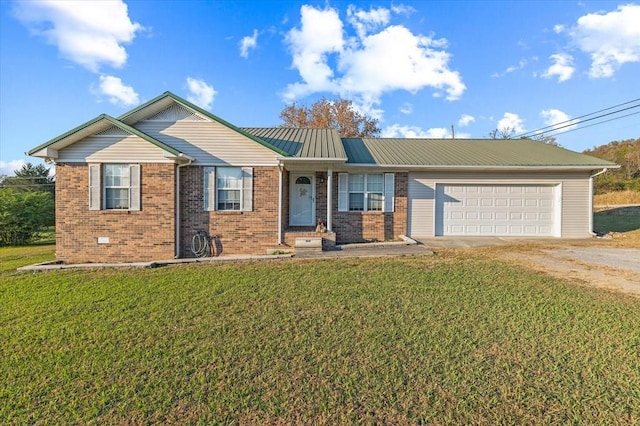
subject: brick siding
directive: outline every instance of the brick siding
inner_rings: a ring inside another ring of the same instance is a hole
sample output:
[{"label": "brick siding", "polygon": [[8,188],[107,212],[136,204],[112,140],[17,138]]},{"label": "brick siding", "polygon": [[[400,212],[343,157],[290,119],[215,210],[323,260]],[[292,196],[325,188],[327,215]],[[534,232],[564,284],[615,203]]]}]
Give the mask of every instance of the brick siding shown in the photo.
[{"label": "brick siding", "polygon": [[[408,172],[395,173],[394,185],[395,195],[394,212],[338,212],[338,174],[334,172],[333,181],[333,220],[332,227],[338,244],[347,243],[394,240],[407,233],[407,204],[408,182]],[[326,217],[326,204],[324,213]]]},{"label": "brick siding", "polygon": [[277,248],[278,236],[278,191],[279,173],[277,167],[253,167],[253,211],[249,212],[233,211],[204,211],[204,167],[188,166],[181,169],[181,257],[195,257],[191,251],[191,242],[194,235],[199,231],[205,231],[211,236],[215,236],[214,241],[218,255],[235,254],[266,254],[268,249]]},{"label": "brick siding", "polygon": [[[56,258],[68,263],[103,262],[124,262],[169,259],[174,257],[174,198],[174,164],[141,164],[141,211],[107,210],[89,211],[88,165],[77,163],[61,163],[56,165]],[[98,244],[98,237],[109,237],[109,244]]]},{"label": "brick siding", "polygon": [[[65,163],[56,165],[56,257],[68,263],[101,262],[127,262],[169,259],[175,256],[175,211],[175,164],[141,164],[141,211],[104,210],[90,211],[88,205],[88,164]],[[204,169],[199,166],[181,167],[180,223],[181,228],[180,257],[192,257],[191,240],[198,231],[204,231],[213,236],[217,254],[265,254],[267,250],[278,247],[278,185],[279,175],[277,167],[253,167],[253,212],[227,211],[204,211]],[[327,244],[345,243],[392,240],[405,233],[407,228],[407,205],[408,173],[395,173],[395,209],[394,213],[372,212],[337,212],[338,174],[333,173],[333,234]],[[283,174],[283,203],[282,230],[289,230],[284,235],[284,246],[291,246],[296,235],[295,230],[288,227],[289,215],[289,174],[286,170]],[[316,173],[316,219],[326,222],[326,173]],[[109,237],[109,244],[98,244],[98,237]],[[304,235],[313,234],[313,229],[300,228]]]}]

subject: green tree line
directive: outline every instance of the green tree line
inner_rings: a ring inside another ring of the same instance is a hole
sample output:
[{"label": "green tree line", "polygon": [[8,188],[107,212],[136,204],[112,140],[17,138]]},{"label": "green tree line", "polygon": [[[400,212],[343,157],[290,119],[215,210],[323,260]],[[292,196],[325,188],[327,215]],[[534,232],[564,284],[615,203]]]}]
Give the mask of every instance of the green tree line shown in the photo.
[{"label": "green tree line", "polygon": [[33,241],[41,232],[54,225],[55,221],[55,180],[50,174],[50,169],[43,165],[34,165],[27,162],[21,169],[14,172],[16,176],[0,176],[0,245],[22,245]]},{"label": "green tree line", "polygon": [[614,162],[621,167],[618,169],[611,169],[595,178],[595,193],[598,194],[625,190],[640,191],[640,138],[618,141],[614,141],[583,152],[584,154]]}]

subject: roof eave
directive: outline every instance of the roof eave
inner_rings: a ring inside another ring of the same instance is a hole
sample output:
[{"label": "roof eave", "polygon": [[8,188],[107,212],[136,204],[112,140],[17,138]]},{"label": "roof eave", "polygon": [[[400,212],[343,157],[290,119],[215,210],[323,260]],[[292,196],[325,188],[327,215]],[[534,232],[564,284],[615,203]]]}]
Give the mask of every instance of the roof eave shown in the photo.
[{"label": "roof eave", "polygon": [[[128,133],[139,137],[163,150],[171,156],[176,157],[180,156],[181,152],[166,144],[106,114],[101,115],[33,149],[27,152],[26,155],[42,158],[49,158],[53,159],[57,158],[59,149],[51,147],[70,138],[72,140],[66,145],[63,148],[79,141],[86,137],[90,136],[91,132],[88,132],[86,135],[81,132],[103,121],[108,123]],[[53,155],[46,155],[50,153]]]},{"label": "roof eave", "polygon": [[587,171],[601,169],[616,169],[621,167],[617,164],[607,165],[598,164],[584,165],[533,165],[529,166],[519,165],[504,166],[494,165],[417,165],[383,164],[361,163],[347,163],[345,166],[355,168],[371,168],[400,169],[434,171],[532,171],[556,171],[560,170],[571,171]]}]

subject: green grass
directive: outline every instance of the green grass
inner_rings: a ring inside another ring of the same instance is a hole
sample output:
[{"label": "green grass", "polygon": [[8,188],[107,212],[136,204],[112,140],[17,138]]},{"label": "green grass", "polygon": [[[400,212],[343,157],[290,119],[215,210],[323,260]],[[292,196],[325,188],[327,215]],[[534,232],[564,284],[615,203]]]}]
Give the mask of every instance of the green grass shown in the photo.
[{"label": "green grass", "polygon": [[[290,261],[211,266],[195,265],[139,270],[68,270],[49,273],[18,273],[5,269],[0,276],[0,424],[126,423],[337,424],[345,423],[514,424],[638,424],[640,417],[640,299],[567,284],[507,264],[465,255],[464,259],[455,255],[385,259],[351,259],[320,261]],[[2,265],[10,255],[0,250]]]}]

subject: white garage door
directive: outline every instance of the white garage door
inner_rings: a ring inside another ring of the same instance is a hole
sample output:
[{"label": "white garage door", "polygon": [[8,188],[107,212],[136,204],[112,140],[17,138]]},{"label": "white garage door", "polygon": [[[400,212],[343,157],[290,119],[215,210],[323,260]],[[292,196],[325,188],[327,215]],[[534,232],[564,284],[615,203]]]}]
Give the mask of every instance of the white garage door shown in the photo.
[{"label": "white garage door", "polygon": [[449,185],[439,184],[436,188],[436,235],[455,236],[555,236],[555,185]]}]

